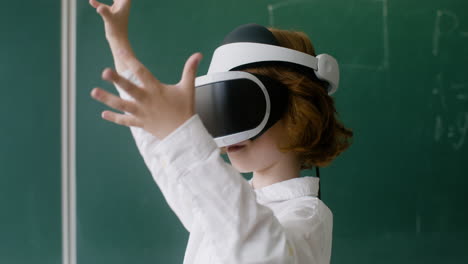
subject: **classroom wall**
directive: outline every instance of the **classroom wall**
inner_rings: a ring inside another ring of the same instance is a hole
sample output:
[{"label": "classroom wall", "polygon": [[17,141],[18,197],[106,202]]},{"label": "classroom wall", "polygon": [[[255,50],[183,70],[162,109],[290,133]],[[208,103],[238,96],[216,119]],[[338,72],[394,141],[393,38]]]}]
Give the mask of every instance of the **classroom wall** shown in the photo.
[{"label": "classroom wall", "polygon": [[[332,263],[464,263],[468,262],[467,189],[468,72],[465,65],[468,61],[468,2],[461,0],[404,1],[400,0],[316,0],[158,1],[133,1],[130,22],[130,38],[137,56],[162,82],[178,82],[185,60],[194,52],[200,51],[205,55],[199,69],[199,75],[206,73],[212,53],[228,31],[243,23],[255,23],[303,31],[310,36],[318,53],[328,53],[337,57],[341,67],[341,87],[334,96],[339,116],[346,126],[353,129],[355,136],[352,147],[336,159],[332,165],[321,169],[322,197],[334,214]],[[61,257],[60,164],[60,26],[59,7],[55,1],[35,1],[20,9],[20,3],[9,2],[0,9],[2,39],[0,53],[0,78],[3,91],[0,101],[2,110],[0,136],[0,263],[58,263]],[[182,263],[188,234],[164,200],[139,154],[128,129],[102,120],[100,114],[106,107],[89,97],[91,89],[98,86],[114,92],[114,87],[100,79],[101,70],[112,65],[112,57],[105,39],[102,21],[87,1],[77,1],[76,165],[77,217],[77,263]],[[302,175],[314,175],[314,171],[303,171]]]},{"label": "classroom wall", "polygon": [[0,147],[0,264],[24,264],[28,263],[47,264],[61,263],[62,251],[61,229],[60,130],[60,1],[0,1]]},{"label": "classroom wall", "polygon": [[[466,1],[422,1],[385,0],[321,1],[298,1],[134,1],[131,18],[130,36],[137,55],[161,81],[178,82],[184,61],[192,52],[201,51],[205,56],[198,74],[206,72],[212,52],[226,33],[238,25],[251,22],[304,31],[311,37],[318,53],[329,53],[336,56],[341,66],[341,86],[334,96],[340,117],[346,126],[352,128],[355,134],[354,145],[330,166],[321,170],[323,198],[334,214],[333,252],[332,263],[459,263],[467,262],[467,212],[466,175],[468,151],[466,136],[468,125],[468,76],[465,64],[468,58],[468,26]],[[82,263],[89,263],[96,248],[106,249],[99,259],[114,259],[113,252],[127,248],[126,254],[121,254],[121,263],[134,258],[143,263],[147,261],[178,263],[182,261],[187,234],[168,207],[138,154],[128,130],[100,120],[99,112],[106,108],[88,98],[88,90],[95,85],[102,85],[113,92],[113,87],[98,80],[101,70],[112,63],[99,17],[84,4],[79,7],[78,84],[83,90],[78,99],[80,109],[78,141],[81,148],[78,152],[80,178],[78,187],[87,192],[79,198],[82,224],[79,242]],[[99,235],[91,235],[100,229]],[[309,171],[302,174],[314,175]]]}]

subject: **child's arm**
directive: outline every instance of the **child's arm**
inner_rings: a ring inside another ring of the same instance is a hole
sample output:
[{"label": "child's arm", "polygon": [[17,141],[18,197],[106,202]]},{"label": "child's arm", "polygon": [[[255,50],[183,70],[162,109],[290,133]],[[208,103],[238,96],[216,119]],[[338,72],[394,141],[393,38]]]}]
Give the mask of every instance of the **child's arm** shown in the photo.
[{"label": "child's arm", "polygon": [[[110,46],[114,60],[114,62],[117,72],[133,84],[141,87],[143,84],[133,73],[126,61],[131,57],[135,57],[128,38],[128,19],[130,7],[130,0],[115,0],[112,6],[105,5],[95,0],[90,0],[90,5],[93,6],[103,19],[105,26],[105,30],[106,38]],[[159,186],[164,186],[163,193],[166,197],[168,190],[181,199],[175,198],[168,203],[177,215],[186,229],[190,232],[192,223],[191,204],[184,201],[182,202],[182,194],[179,189],[174,189],[168,186],[169,182],[158,182]],[[141,154],[147,152],[159,145],[160,139],[140,127],[131,126],[130,129],[138,149]],[[116,83],[114,84],[121,98],[127,101],[134,102],[136,100],[124,89]],[[142,156],[148,167],[150,166],[146,156]],[[124,110],[126,115],[130,116],[132,114]]]},{"label": "child's arm", "polygon": [[[188,232],[192,231],[193,215],[191,209],[193,206],[190,201],[183,199],[184,194],[182,189],[178,188],[176,184],[174,184],[170,181],[170,177],[159,177],[163,180],[157,180],[156,182],[165,197],[170,195],[175,198],[170,200],[166,200],[171,208],[178,217]],[[150,133],[139,127],[130,127],[131,132],[137,147],[147,167],[150,168],[151,164],[151,159],[147,154],[159,144],[161,141]],[[137,79],[135,75],[129,70],[124,71],[121,76],[127,79],[136,85],[142,85],[141,81]],[[122,98],[128,100],[133,100],[119,85],[115,84],[115,86]],[[158,171],[158,168],[154,168],[150,171],[154,174],[165,173],[161,171]]]},{"label": "child's arm", "polygon": [[112,6],[105,5],[95,0],[89,0],[90,5],[94,7],[104,21],[106,38],[110,46],[114,61],[115,66],[118,73],[122,73],[128,69],[128,67],[125,62],[122,55],[129,55],[134,56],[128,37],[128,20],[131,2],[130,0],[115,0]]}]

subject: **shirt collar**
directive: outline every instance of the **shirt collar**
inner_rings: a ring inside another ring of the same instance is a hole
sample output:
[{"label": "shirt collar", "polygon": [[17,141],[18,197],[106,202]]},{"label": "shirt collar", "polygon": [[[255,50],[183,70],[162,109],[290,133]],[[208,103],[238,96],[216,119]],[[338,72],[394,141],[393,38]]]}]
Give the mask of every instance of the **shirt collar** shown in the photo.
[{"label": "shirt collar", "polygon": [[[272,202],[276,202],[288,200],[304,196],[311,196],[316,197],[318,193],[319,185],[319,178],[306,176],[304,177],[298,177],[283,181],[272,184],[258,189],[254,189],[257,197],[257,201],[261,204]],[[252,178],[248,182],[253,189]]]}]

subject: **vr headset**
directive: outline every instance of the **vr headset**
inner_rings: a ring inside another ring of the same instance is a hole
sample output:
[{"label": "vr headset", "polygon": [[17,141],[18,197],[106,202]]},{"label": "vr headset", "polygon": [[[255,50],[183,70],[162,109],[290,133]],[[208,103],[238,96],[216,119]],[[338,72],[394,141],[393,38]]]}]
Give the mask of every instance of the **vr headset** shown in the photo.
[{"label": "vr headset", "polygon": [[318,79],[327,82],[327,91],[330,96],[337,90],[339,82],[339,67],[337,62],[331,55],[321,54],[315,57],[308,54],[291,49],[281,47],[272,33],[265,27],[255,24],[246,24],[235,29],[225,37],[222,45],[215,50],[209,68],[207,75],[197,77],[195,81],[195,110],[219,147],[231,145],[250,139],[254,140],[265,132],[272,126],[281,119],[287,108],[288,100],[288,88],[280,82],[266,76],[246,72],[241,69],[269,64],[288,64],[312,72]]}]

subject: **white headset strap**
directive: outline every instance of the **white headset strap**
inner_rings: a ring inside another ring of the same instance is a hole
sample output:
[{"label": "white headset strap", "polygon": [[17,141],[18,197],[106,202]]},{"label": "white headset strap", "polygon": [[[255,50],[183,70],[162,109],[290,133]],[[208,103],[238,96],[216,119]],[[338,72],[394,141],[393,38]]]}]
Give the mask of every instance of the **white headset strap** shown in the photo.
[{"label": "white headset strap", "polygon": [[327,54],[321,54],[315,57],[306,53],[283,47],[272,45],[248,42],[237,42],[223,45],[217,48],[214,53],[207,74],[218,72],[224,72],[229,71],[236,67],[252,63],[270,61],[275,61],[288,62],[304,66],[313,69],[318,78],[329,83],[328,90],[328,94],[332,94],[337,90],[339,83],[339,68],[338,64],[334,58]]},{"label": "white headset strap", "polygon": [[221,72],[228,71],[238,66],[256,62],[269,61],[277,61],[290,62],[308,67],[317,70],[318,62],[317,58],[308,54],[291,49],[267,44],[242,42],[238,42],[220,46],[214,52],[208,72],[208,74],[214,72]]}]

